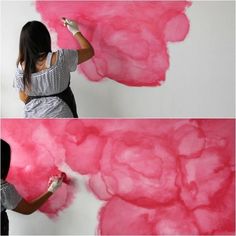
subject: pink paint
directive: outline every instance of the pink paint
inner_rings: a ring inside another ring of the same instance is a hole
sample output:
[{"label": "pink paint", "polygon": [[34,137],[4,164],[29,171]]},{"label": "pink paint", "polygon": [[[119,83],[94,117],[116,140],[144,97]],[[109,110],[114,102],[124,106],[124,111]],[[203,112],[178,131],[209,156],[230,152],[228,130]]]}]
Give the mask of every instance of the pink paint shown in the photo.
[{"label": "pink paint", "polygon": [[192,4],[188,1],[98,1],[94,2],[84,1],[36,1],[36,9],[41,15],[43,20],[50,28],[58,33],[58,46],[62,48],[78,48],[78,44],[73,38],[67,30],[60,22],[60,18],[64,17],[77,20],[83,33],[90,41],[95,49],[95,57],[91,60],[81,65],[80,68],[82,72],[89,80],[96,81],[100,81],[105,78],[111,79],[129,86],[158,86],[165,80],[167,71],[169,67],[169,57],[167,45],[170,42],[176,42],[183,41],[189,32],[189,21],[185,13],[186,8]]},{"label": "pink paint", "polygon": [[[59,167],[66,163],[72,170],[89,177],[88,186],[95,196],[105,202],[99,213],[99,222],[97,231],[102,235],[109,234],[156,234],[160,235],[171,234],[184,235],[197,234],[208,234],[212,235],[223,234],[235,234],[234,222],[235,218],[234,168],[235,162],[234,157],[235,139],[234,135],[235,125],[234,120],[227,119],[201,120],[182,119],[176,120],[172,119],[118,120],[114,119],[110,120],[34,120],[30,121],[24,120],[2,119],[2,137],[12,145],[12,164],[9,179],[26,199],[30,199],[41,193],[46,189],[48,180],[51,175],[60,174],[64,170]],[[63,184],[63,186],[41,210],[52,217],[71,204],[75,190],[73,184]],[[67,176],[70,180],[70,172]]]},{"label": "pink paint", "polygon": [[[4,136],[4,129],[7,133],[9,141],[12,147],[12,165],[9,174],[9,180],[16,185],[18,190],[26,200],[30,200],[40,195],[47,190],[50,177],[61,174],[60,165],[62,163],[60,159],[61,154],[60,151],[54,152],[51,148],[54,144],[50,137],[46,127],[47,121],[38,120],[34,122],[29,122],[23,119],[19,123],[18,121],[13,123],[9,120],[7,121],[2,129]],[[69,184],[64,182],[56,194],[52,196],[49,200],[41,209],[41,211],[52,217],[57,215],[58,211],[70,205],[73,199],[74,191],[73,181],[71,179]],[[19,129],[19,133],[15,131]]]},{"label": "pink paint", "polygon": [[62,172],[60,175],[60,178],[62,178],[62,181],[67,184],[70,184],[70,180],[67,176],[66,173]]},{"label": "pink paint", "polygon": [[[155,208],[151,209],[139,207],[133,204],[131,204],[118,198],[112,198],[105,207],[101,210],[100,215],[101,219],[100,223],[101,235],[113,235],[115,231],[116,234],[135,235],[183,235],[198,234],[199,232],[193,216],[182,204],[178,203],[174,203],[170,205],[162,207],[163,206],[158,206]],[[112,218],[115,220],[108,220]]]}]

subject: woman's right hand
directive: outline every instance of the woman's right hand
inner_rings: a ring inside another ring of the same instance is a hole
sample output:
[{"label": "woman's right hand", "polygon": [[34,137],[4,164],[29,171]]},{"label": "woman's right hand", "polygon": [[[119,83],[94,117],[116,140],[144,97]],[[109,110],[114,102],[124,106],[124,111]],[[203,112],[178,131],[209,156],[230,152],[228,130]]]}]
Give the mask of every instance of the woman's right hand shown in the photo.
[{"label": "woman's right hand", "polygon": [[73,34],[75,38],[78,42],[80,46],[80,49],[76,50],[78,51],[78,64],[80,64],[88,60],[94,56],[94,50],[92,46],[89,42],[82,34],[79,30],[79,26],[78,28],[77,22],[73,21],[74,20],[67,19],[64,17],[63,16],[62,20],[65,26],[67,26],[68,30]]},{"label": "woman's right hand", "polygon": [[54,176],[50,178],[49,181],[48,186],[49,184],[48,191],[49,192],[50,192],[54,193],[62,184],[63,179],[62,177]]},{"label": "woman's right hand", "polygon": [[77,22],[73,20],[67,19],[64,17],[63,16],[62,20],[64,24],[64,26],[67,26],[68,30],[74,35],[79,32],[80,32],[79,29]]},{"label": "woman's right hand", "polygon": [[49,183],[48,191],[44,193],[44,194],[33,200],[29,202],[22,198],[22,199],[14,210],[15,211],[26,215],[31,214],[41,207],[56,190],[61,186],[63,179],[63,177],[54,176],[49,179]]}]

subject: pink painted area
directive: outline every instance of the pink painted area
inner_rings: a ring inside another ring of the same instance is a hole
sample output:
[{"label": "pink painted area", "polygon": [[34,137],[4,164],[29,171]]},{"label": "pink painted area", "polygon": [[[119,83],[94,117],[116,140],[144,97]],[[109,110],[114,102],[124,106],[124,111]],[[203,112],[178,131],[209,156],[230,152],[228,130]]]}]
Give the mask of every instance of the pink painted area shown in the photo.
[{"label": "pink painted area", "polygon": [[[88,187],[98,199],[104,200],[104,205],[98,214],[99,220],[97,232],[102,235],[109,234],[140,234],[150,234],[165,235],[169,234],[186,235],[195,234],[200,235],[235,234],[235,205],[234,201],[235,197],[234,187],[235,179],[234,173],[235,139],[234,135],[235,125],[234,120],[226,119],[203,120],[177,119],[114,120],[31,120],[12,120],[2,119],[2,137],[12,145],[12,163],[8,181],[13,183],[25,198],[30,199],[43,192],[47,186],[47,181],[51,175],[58,174],[63,170],[62,165],[67,164],[74,171],[80,174],[88,176]],[[75,188],[73,181],[64,185],[41,210],[50,216],[54,216],[61,210],[72,204]],[[69,179],[72,172],[66,173]]]},{"label": "pink painted area", "polygon": [[[47,126],[48,122],[46,121],[39,120],[32,122],[23,119],[16,122],[9,120],[5,122],[3,120],[2,135],[6,134],[8,138],[6,138],[12,146],[12,165],[9,173],[8,180],[16,185],[17,188],[20,193],[25,199],[29,200],[39,196],[47,190],[49,180],[51,176],[59,175],[61,173],[60,166],[63,163],[61,158],[62,154],[60,151],[54,152],[53,146],[55,146],[55,140],[51,139]],[[41,209],[41,211],[52,217],[57,215],[60,210],[65,208],[71,204],[74,196],[74,190],[73,181],[70,179],[69,184],[63,183],[61,187],[56,194],[52,196],[49,200]]]},{"label": "pink painted area", "polygon": [[78,44],[73,38],[67,30],[60,22],[60,18],[63,17],[74,19],[79,22],[80,28],[83,33],[93,45],[95,50],[95,57],[91,60],[81,65],[80,70],[89,80],[96,81],[100,81],[105,78],[111,79],[123,84],[131,86],[159,86],[166,78],[166,72],[170,66],[169,63],[168,43],[183,41],[189,32],[189,21],[185,13],[186,8],[192,4],[188,1],[98,1],[94,2],[86,1],[40,1],[36,0],[36,9],[41,15],[42,19],[48,26],[52,30],[56,31],[58,35],[58,46],[62,48],[78,48]]}]

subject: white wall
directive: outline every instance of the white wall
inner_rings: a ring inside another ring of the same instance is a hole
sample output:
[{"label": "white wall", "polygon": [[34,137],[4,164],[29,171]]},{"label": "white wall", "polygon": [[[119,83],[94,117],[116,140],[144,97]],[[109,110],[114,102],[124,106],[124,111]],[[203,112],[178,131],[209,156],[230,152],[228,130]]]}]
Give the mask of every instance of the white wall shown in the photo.
[{"label": "white wall", "polygon": [[[167,79],[163,86],[154,88],[144,87],[138,88],[125,86],[111,80],[105,80],[100,83],[94,83],[89,81],[77,72],[73,73],[72,78],[72,88],[75,94],[80,117],[234,117],[234,96],[235,92],[234,75],[234,53],[235,49],[234,44],[234,14],[235,12],[234,1],[197,1],[188,9],[187,13],[191,22],[191,29],[189,34],[185,41],[180,43],[169,44],[170,62],[170,68],[167,74]],[[19,101],[17,93],[12,87],[12,82],[15,70],[15,63],[18,52],[18,43],[20,31],[22,27],[26,22],[34,19],[40,21],[40,15],[35,12],[33,3],[28,1],[2,1],[1,32],[2,61],[1,78],[2,117],[23,117],[23,104]]]}]

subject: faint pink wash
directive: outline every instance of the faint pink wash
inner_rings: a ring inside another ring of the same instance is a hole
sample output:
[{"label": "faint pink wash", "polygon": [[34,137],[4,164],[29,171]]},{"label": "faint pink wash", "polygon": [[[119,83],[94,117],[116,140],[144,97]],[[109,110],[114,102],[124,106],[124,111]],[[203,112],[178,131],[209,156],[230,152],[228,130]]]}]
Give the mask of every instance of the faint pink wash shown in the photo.
[{"label": "faint pink wash", "polygon": [[[226,119],[203,120],[177,119],[113,120],[30,120],[2,119],[2,137],[10,143],[12,148],[12,162],[8,180],[13,183],[25,198],[30,199],[45,191],[49,177],[59,172],[62,165],[66,163],[73,171],[89,176],[88,187],[98,198],[107,202],[100,211],[99,218],[98,233],[102,235],[109,234],[150,234],[164,235],[169,234],[234,234],[235,209],[234,174],[235,139],[234,135],[235,125],[234,120]],[[72,203],[76,186],[63,184],[63,186],[41,210],[50,216],[54,216]]]},{"label": "faint pink wash", "polygon": [[78,44],[59,20],[63,17],[76,20],[79,24],[81,31],[89,40],[92,44],[95,50],[95,57],[80,66],[81,71],[89,80],[96,81],[100,81],[105,78],[111,79],[123,84],[131,86],[159,86],[166,78],[166,72],[169,67],[168,43],[183,41],[189,32],[190,23],[185,13],[186,8],[191,5],[191,1],[98,1],[94,2],[86,1],[36,1],[36,9],[41,15],[42,19],[52,31],[56,31],[58,35],[57,42],[59,47],[64,48],[78,48]]}]

